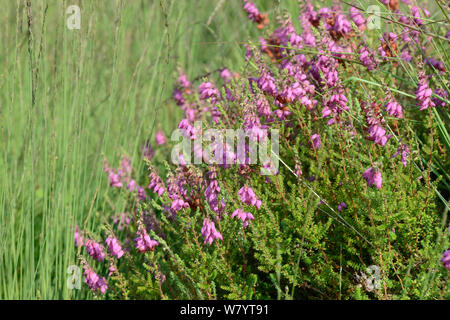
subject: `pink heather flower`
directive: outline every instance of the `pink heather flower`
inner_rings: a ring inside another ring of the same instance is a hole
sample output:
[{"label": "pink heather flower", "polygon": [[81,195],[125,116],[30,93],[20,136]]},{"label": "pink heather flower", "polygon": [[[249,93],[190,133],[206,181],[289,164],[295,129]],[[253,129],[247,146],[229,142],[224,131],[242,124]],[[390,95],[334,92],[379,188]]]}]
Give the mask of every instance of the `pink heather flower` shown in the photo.
[{"label": "pink heather flower", "polygon": [[381,173],[379,170],[372,167],[370,168],[369,168],[363,173],[363,177],[367,182],[370,188],[374,183],[377,189],[381,189],[382,185],[382,178]]},{"label": "pink heather flower", "polygon": [[405,49],[404,51],[403,49],[400,55],[401,59],[406,60],[404,61],[410,62],[412,61],[412,57],[409,51],[410,50]]},{"label": "pink heather flower", "polygon": [[420,110],[424,110],[430,107],[434,107],[435,105],[431,98],[432,93],[432,89],[429,88],[427,79],[425,74],[423,72],[419,77],[419,81],[418,86],[416,92],[416,100],[420,109]]},{"label": "pink heather flower", "polygon": [[282,45],[287,46],[289,42],[294,48],[299,48],[303,47],[303,37],[297,33],[295,28],[290,19],[288,19],[283,22],[281,27],[275,30],[274,34],[272,35],[274,36],[280,40]]},{"label": "pink heather flower", "polygon": [[162,180],[154,170],[152,170],[152,171],[148,177],[150,178],[150,183],[148,186],[149,190],[150,189],[160,197],[162,196],[165,190],[164,183]]},{"label": "pink heather flower", "polygon": [[131,179],[127,185],[127,189],[131,192],[133,192],[135,190],[136,186],[136,181],[133,179]]},{"label": "pink heather flower", "polygon": [[189,88],[191,84],[186,75],[181,70],[180,73],[178,80],[178,83],[182,88],[187,89]]},{"label": "pink heather flower", "polygon": [[234,211],[231,217],[233,217],[237,216],[238,218],[238,219],[242,220],[244,228],[248,226],[248,221],[250,220],[254,220],[254,216],[250,213],[245,212],[241,209],[239,208]]},{"label": "pink heather flower", "polygon": [[[280,92],[279,96],[283,98],[288,102],[299,102],[303,105],[309,110],[313,109],[317,103],[317,101],[310,98],[315,92],[315,87],[307,80],[307,76],[301,71],[296,69],[296,67],[289,68],[289,65],[286,64],[284,67],[290,72],[288,73],[294,77],[297,80],[284,86],[282,91]],[[280,103],[277,99],[274,103],[282,107],[284,104]]]},{"label": "pink heather flower", "polygon": [[450,249],[444,252],[440,261],[443,263],[444,267],[448,269],[449,271],[450,269]]},{"label": "pink heather flower", "polygon": [[288,110],[282,109],[278,109],[274,111],[275,115],[281,120],[286,119],[286,117],[290,115],[292,113]]},{"label": "pink heather flower", "polygon": [[83,234],[80,230],[78,226],[76,226],[75,230],[74,239],[76,248],[77,247],[84,246],[84,238]]},{"label": "pink heather flower", "polygon": [[179,129],[183,130],[183,135],[192,139],[196,138],[195,137],[196,131],[194,127],[189,121],[188,119],[183,119],[179,122],[178,127]]},{"label": "pink heather flower", "polygon": [[379,124],[374,124],[369,126],[369,135],[368,139],[375,142],[377,144],[384,146],[390,137],[385,135],[386,133],[385,129]]},{"label": "pink heather flower", "polygon": [[204,244],[209,243],[210,246],[214,240],[217,239],[223,240],[221,233],[216,230],[214,222],[211,221],[207,218],[205,218],[203,224],[201,231],[202,236],[205,237]]},{"label": "pink heather flower", "polygon": [[319,9],[318,13],[320,17],[326,19],[331,18],[331,11],[328,7],[324,7],[320,9]]},{"label": "pink heather flower", "polygon": [[167,141],[167,139],[163,131],[162,132],[161,130],[157,132],[155,136],[156,144],[159,146],[165,144]]},{"label": "pink heather flower", "polygon": [[146,200],[146,193],[144,188],[142,187],[138,187],[138,191],[137,193],[139,200],[144,201]]},{"label": "pink heather flower", "polygon": [[89,286],[91,290],[95,291],[99,290],[103,295],[106,291],[108,286],[108,284],[105,278],[103,277],[97,276],[99,275],[95,273],[92,268],[91,268],[86,264],[84,267],[84,272],[85,278],[84,282]]},{"label": "pink heather flower", "polygon": [[[387,6],[389,10],[395,10],[398,6],[398,0],[381,0],[381,2]],[[403,2],[405,2],[404,0]]]},{"label": "pink heather flower", "polygon": [[251,188],[247,186],[243,186],[238,192],[238,196],[239,196],[241,201],[249,205],[256,206],[259,210],[262,204],[261,200],[257,199],[256,195],[252,189],[253,188]]},{"label": "pink heather flower", "polygon": [[110,186],[113,187],[117,188],[121,188],[123,185],[118,174],[114,173],[115,172],[110,172],[109,175]]},{"label": "pink heather flower", "polygon": [[364,66],[370,71],[370,70],[374,70],[377,66],[377,61],[376,61],[374,53],[366,46],[362,46],[360,50],[359,49],[360,59]]},{"label": "pink heather flower", "polygon": [[324,102],[325,106],[322,110],[322,117],[325,118],[331,115],[332,117],[328,122],[328,126],[336,122],[336,117],[345,110],[349,110],[348,106],[347,105],[348,100],[341,89],[339,89],[336,93],[331,96],[329,100]]},{"label": "pink heather flower", "polygon": [[204,82],[199,85],[199,91],[200,99],[205,100],[212,98],[211,99],[211,103],[215,103],[220,96],[220,94],[217,88],[210,82]]},{"label": "pink heather flower", "polygon": [[109,273],[108,271],[108,277],[111,277],[117,270],[113,263],[111,263],[108,269]]},{"label": "pink heather flower", "polygon": [[313,142],[313,147],[316,149],[320,149],[321,147],[321,138],[320,134],[314,134],[311,136],[312,144]]},{"label": "pink heather flower", "polygon": [[399,103],[394,100],[390,100],[385,106],[386,111],[387,111],[390,116],[393,116],[399,119],[403,118],[403,114],[402,107]]},{"label": "pink heather flower", "polygon": [[208,179],[209,177],[209,182],[204,192],[204,195],[210,207],[215,213],[220,214],[222,213],[226,204],[222,198],[219,202],[219,197],[221,190],[219,184],[217,180],[217,173],[214,167],[211,167],[207,173]]},{"label": "pink heather flower", "polygon": [[390,158],[393,158],[400,154],[401,156],[401,161],[404,167],[408,166],[407,165],[407,157],[410,152],[409,148],[408,146],[404,144],[400,144],[398,147],[396,153]]},{"label": "pink heather flower", "polygon": [[[437,88],[434,92],[436,95],[447,100],[448,100],[448,93],[446,90],[439,88]],[[446,102],[436,97],[434,97],[433,96],[432,101],[436,106],[440,107],[444,107],[446,106]]]},{"label": "pink heather flower", "polygon": [[275,80],[271,74],[271,73],[267,71],[263,68],[260,73],[260,78],[257,80],[258,86],[261,90],[269,94],[270,95],[275,96],[277,92],[277,89],[275,84]]},{"label": "pink heather flower", "polygon": [[183,186],[187,183],[182,175],[177,175],[176,177],[172,175],[167,179],[167,189],[170,199],[175,200],[179,199],[183,199],[187,197],[187,192]]},{"label": "pink heather flower", "polygon": [[318,15],[310,1],[308,0],[305,5],[304,12],[304,18],[308,20],[310,24],[317,26],[319,24],[320,20],[320,16]]},{"label": "pink heather flower", "polygon": [[266,117],[266,119],[267,121],[270,117],[272,113],[269,103],[264,97],[260,97],[253,103],[255,103],[258,114],[261,117]]},{"label": "pink heather flower", "polygon": [[112,256],[118,257],[116,258],[119,259],[123,256],[124,252],[121,246],[116,238],[108,237],[105,241]]},{"label": "pink heather flower", "polygon": [[179,106],[183,106],[185,102],[185,100],[183,96],[183,91],[176,87],[173,91],[172,97]]},{"label": "pink heather flower", "polygon": [[222,69],[220,73],[220,77],[227,83],[229,83],[231,79],[231,75],[230,71],[226,68]]},{"label": "pink heather flower", "polygon": [[[270,172],[270,175],[277,175],[279,173],[279,169],[274,166],[271,160],[272,159],[268,159],[262,164],[262,168],[266,169],[266,172]],[[265,177],[267,178],[269,177]],[[267,179],[266,180],[267,183]]]},{"label": "pink heather flower", "polygon": [[254,22],[258,24],[258,28],[260,29],[264,27],[264,26],[268,24],[267,14],[261,14],[254,3],[250,1],[246,0],[243,0],[244,4],[243,10],[244,9],[248,14],[248,18]]},{"label": "pink heather flower", "polygon": [[[412,6],[411,9],[411,14],[413,17],[413,22],[419,26],[423,25],[423,20],[422,22],[420,12],[418,7],[414,6]],[[424,9],[424,12],[425,16],[429,16],[431,14],[427,11],[429,10]]]},{"label": "pink heather flower", "polygon": [[315,46],[316,46],[316,40],[314,35],[312,31],[312,25],[311,21],[315,22],[315,18],[317,18],[317,15],[313,8],[311,8],[311,4],[307,2],[305,10],[306,9],[304,14],[300,14],[298,18],[301,23],[302,27],[301,42],[303,43],[300,45]]},{"label": "pink heather flower", "polygon": [[250,108],[246,107],[245,109],[244,107],[244,121],[243,125],[247,134],[249,134],[249,138],[253,140],[254,141],[264,141],[267,136],[266,126],[261,125],[259,117],[257,116],[255,112],[257,110],[253,110],[250,106]]},{"label": "pink heather flower", "polygon": [[103,246],[93,240],[89,239],[91,240],[87,240],[85,244],[86,250],[87,253],[92,256],[92,258],[98,261],[104,261],[106,254]]},{"label": "pink heather flower", "polygon": [[166,277],[165,275],[161,273],[157,273],[155,276],[155,277],[160,283],[160,284],[164,283],[165,279],[166,281]]},{"label": "pink heather flower", "polygon": [[445,71],[445,67],[443,62],[439,60],[432,57],[428,58],[426,58],[425,63],[430,66],[439,71],[439,73],[444,73]]},{"label": "pink heather flower", "polygon": [[250,1],[244,0],[244,9],[249,15],[248,17],[255,22],[258,22],[258,17],[260,16],[260,12],[259,11],[254,3]]},{"label": "pink heather flower", "polygon": [[149,142],[147,142],[143,144],[141,148],[141,152],[144,157],[148,159],[152,159],[154,155],[154,151]]},{"label": "pink heather flower", "polygon": [[243,45],[246,47],[246,55],[245,53],[246,60],[248,60],[252,57],[253,53],[251,47],[247,44]]},{"label": "pink heather flower", "polygon": [[386,136],[386,131],[383,127],[382,124],[385,120],[379,115],[375,109],[376,105],[375,101],[374,103],[368,104],[364,102],[362,106],[363,111],[366,115],[366,121],[369,126],[368,131],[369,135],[368,139],[375,142],[377,144],[384,146],[389,139],[393,137],[390,135]]},{"label": "pink heather flower", "polygon": [[139,229],[137,232],[137,236],[139,236],[134,239],[135,245],[135,246],[139,252],[142,252],[153,251],[155,246],[159,245],[159,244],[156,240],[152,240],[148,234],[147,233],[145,229]]},{"label": "pink heather flower", "polygon": [[118,170],[118,174],[120,178],[128,177],[131,171],[131,160],[123,156],[120,168]]},{"label": "pink heather flower", "polygon": [[354,7],[350,7],[350,17],[352,20],[360,30],[364,30],[366,27],[366,21],[362,15],[359,10]]},{"label": "pink heather flower", "polygon": [[[333,28],[336,32],[336,33],[340,35],[344,35],[350,32],[351,30],[351,25],[346,16],[342,14],[337,14],[335,18],[335,20]],[[361,21],[359,20],[358,20],[359,22]]]},{"label": "pink heather flower", "polygon": [[177,199],[173,201],[171,205],[171,209],[178,211],[184,208],[188,208],[189,206],[189,204],[182,199]]},{"label": "pink heather flower", "polygon": [[301,178],[299,177],[302,176],[303,173],[301,168],[301,164],[300,162],[296,162],[294,169],[295,174],[296,172],[297,177]]},{"label": "pink heather flower", "polygon": [[[336,59],[332,57],[327,56],[327,54],[322,50],[320,50],[320,54],[316,62],[312,64],[310,71],[314,78],[321,84],[323,83],[323,80],[325,80],[328,87],[332,87],[336,86],[339,79],[337,69],[338,64]],[[334,49],[330,51],[340,51],[340,49],[334,50]],[[323,79],[322,77],[321,73],[323,75]]]},{"label": "pink heather flower", "polygon": [[391,51],[396,45],[397,36],[395,33],[389,32],[391,33],[385,33],[382,38],[380,38],[381,43],[379,47],[378,48],[378,52],[383,58],[395,56],[395,54],[392,54]]},{"label": "pink heather flower", "polygon": [[347,208],[347,206],[345,202],[341,202],[338,206],[338,211],[340,211],[346,208]]}]

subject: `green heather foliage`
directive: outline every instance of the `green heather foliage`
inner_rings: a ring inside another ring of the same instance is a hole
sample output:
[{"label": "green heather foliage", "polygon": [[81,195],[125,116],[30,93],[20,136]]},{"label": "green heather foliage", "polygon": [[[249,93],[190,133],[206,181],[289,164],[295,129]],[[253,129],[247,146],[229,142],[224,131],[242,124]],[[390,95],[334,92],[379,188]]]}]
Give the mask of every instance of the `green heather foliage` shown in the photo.
[{"label": "green heather foliage", "polygon": [[[405,32],[405,26],[383,2],[376,1],[382,16],[380,29],[359,29],[353,20],[345,36],[326,31],[324,19],[310,31],[317,44],[298,47],[292,39],[270,43],[265,50],[259,38],[269,39],[276,28],[291,22],[298,36],[306,30],[298,16],[306,13],[305,1],[254,1],[262,12],[268,12],[268,25],[257,17],[248,19],[242,1],[155,1],[77,2],[83,9],[83,28],[77,32],[65,29],[62,13],[69,2],[35,1],[32,5],[20,0],[6,5],[6,48],[1,48],[0,99],[2,187],[0,191],[0,298],[129,299],[450,299],[449,271],[440,260],[450,245],[448,216],[450,187],[449,97],[438,97],[436,89],[448,91],[449,79],[449,7],[441,1],[410,2],[431,12],[428,17],[420,10],[424,25],[416,24],[418,42],[407,45],[397,38],[398,51],[389,42],[391,56],[383,60],[378,50],[383,34]],[[268,101],[272,120],[257,115],[262,125],[279,130],[279,170],[275,175],[260,175],[261,163],[248,165],[188,164],[182,167],[171,162],[171,153],[177,142],[169,137],[187,116],[186,106],[200,105],[209,111],[196,111],[204,128],[235,129],[247,127],[249,116],[260,99]],[[285,98],[282,88],[291,86],[292,77],[280,64],[294,61],[301,54],[309,63],[300,68],[315,89],[304,96],[317,101],[311,109],[299,100]],[[96,280],[82,278],[81,290],[67,288],[68,266],[89,267],[108,284],[104,293]],[[435,98],[445,105],[420,109],[415,92],[424,82],[424,73]],[[339,80],[331,85],[324,70],[318,70],[316,79],[310,69],[321,59],[334,61]],[[380,118],[388,140],[381,143],[369,140],[369,117]],[[322,115],[332,95],[345,95],[347,108],[331,113],[334,123]],[[204,190],[216,179],[218,186],[219,211],[214,209]],[[365,45],[373,52],[378,65],[369,71],[359,50]],[[369,185],[363,175],[371,167],[381,172],[382,186]],[[203,229],[208,219],[222,236],[207,244]],[[270,71],[279,93],[264,89],[257,80]],[[403,107],[403,117],[390,116],[384,107],[393,98]],[[244,203],[239,190],[250,186],[261,205]],[[118,260],[105,242],[108,237],[117,238],[123,253]],[[242,221],[231,215],[240,208],[254,217],[245,228]],[[169,190],[173,181],[182,184],[187,196],[171,197],[174,193]],[[331,40],[350,50],[341,55],[329,51]],[[353,1],[367,20],[369,1]],[[443,72],[425,62],[431,56],[443,63]],[[169,141],[155,145],[156,133],[164,131]],[[311,1],[316,11],[332,4],[328,1]],[[158,244],[142,250],[144,234]],[[184,102],[172,100],[173,88],[181,90]],[[411,19],[411,5],[399,4],[406,18]],[[145,201],[136,188],[129,191],[131,181],[145,189]],[[232,73],[229,83],[219,76],[224,67]],[[405,166],[397,147],[408,146]],[[174,199],[184,199],[185,207],[174,211]],[[400,56],[406,46],[412,57],[410,63]],[[213,93],[203,97],[205,84],[212,84]],[[26,22],[28,8],[35,18],[29,28]],[[342,12],[349,18],[349,5],[341,0]],[[178,77],[185,73],[190,85],[181,85]],[[159,196],[154,188],[155,182],[165,188]],[[320,148],[312,139],[313,134],[320,134]],[[288,116],[276,116],[279,111],[289,111]],[[221,113],[215,123],[214,111]]]}]

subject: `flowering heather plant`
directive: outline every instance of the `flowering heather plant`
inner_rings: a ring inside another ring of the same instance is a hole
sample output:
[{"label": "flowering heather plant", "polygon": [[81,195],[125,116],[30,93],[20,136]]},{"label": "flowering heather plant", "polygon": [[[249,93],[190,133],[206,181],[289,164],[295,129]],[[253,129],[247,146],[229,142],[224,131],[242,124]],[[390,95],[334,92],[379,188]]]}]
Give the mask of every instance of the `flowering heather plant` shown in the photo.
[{"label": "flowering heather plant", "polygon": [[[145,141],[141,153],[144,165],[133,168],[131,160],[124,157],[118,169],[104,165],[110,188],[108,200],[118,205],[118,212],[112,207],[110,214],[115,220],[93,231],[99,242],[90,240],[88,230],[75,229],[75,245],[85,247],[90,267],[86,264],[85,277],[89,288],[110,298],[235,299],[381,299],[448,298],[449,234],[446,230],[450,179],[448,175],[450,142],[444,121],[448,118],[448,60],[441,66],[429,59],[434,55],[443,56],[427,44],[431,32],[448,45],[444,31],[429,27],[425,21],[430,14],[427,9],[396,1],[383,1],[387,11],[396,13],[385,24],[387,32],[382,34],[369,30],[367,16],[362,8],[336,3],[331,7],[319,7],[310,1],[301,1],[298,13],[300,28],[293,23],[295,17],[274,17],[272,25],[252,1],[243,0],[242,7],[249,19],[256,23],[260,38],[242,48],[243,69],[223,66],[207,75],[190,80],[181,69],[174,85],[172,106],[178,108],[180,116],[173,126],[192,147],[191,154],[172,154],[168,147],[178,142],[168,140],[163,132],[157,131],[155,150]],[[241,140],[245,153],[242,162],[234,151],[235,138],[221,145],[217,138],[206,139],[208,130],[247,130],[247,139]],[[279,134],[279,150],[270,149],[269,159],[260,163],[248,162],[254,149],[276,139],[265,129],[276,129]],[[368,272],[369,265],[380,269],[375,286],[367,286],[359,274]],[[262,175],[260,168],[270,168],[274,159],[281,161],[280,167]],[[127,223],[116,223],[123,212],[129,212]],[[212,158],[229,160],[224,163],[214,162]]]}]

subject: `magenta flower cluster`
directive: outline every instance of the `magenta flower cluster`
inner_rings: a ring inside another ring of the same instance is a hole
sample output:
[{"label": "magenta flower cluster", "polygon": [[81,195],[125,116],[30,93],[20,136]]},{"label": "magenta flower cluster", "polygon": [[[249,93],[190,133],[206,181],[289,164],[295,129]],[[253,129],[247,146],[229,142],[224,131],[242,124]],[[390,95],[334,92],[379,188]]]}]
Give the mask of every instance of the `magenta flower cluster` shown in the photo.
[{"label": "magenta flower cluster", "polygon": [[100,277],[95,271],[86,264],[85,264],[84,268],[85,282],[89,287],[91,290],[96,291],[100,291],[101,295],[105,293],[108,287],[108,283],[104,277]]},{"label": "magenta flower cluster", "polygon": [[117,257],[115,258],[120,259],[124,254],[124,252],[122,248],[117,239],[117,238],[112,237],[108,237],[105,241],[108,247],[108,249],[112,256]]},{"label": "magenta flower cluster", "polygon": [[426,78],[425,74],[421,74],[420,77],[418,85],[417,84],[416,97],[417,103],[420,108],[420,110],[424,110],[429,108],[430,107],[434,107],[435,105],[431,98],[432,94],[433,93],[431,88],[429,88],[427,77]]},{"label": "magenta flower cluster", "polygon": [[257,198],[255,193],[254,193],[253,189],[247,186],[243,186],[238,192],[238,195],[240,199],[240,201],[244,203],[249,205],[254,206],[258,209],[260,209],[262,202]]},{"label": "magenta flower cluster", "polygon": [[254,216],[251,213],[247,212],[240,208],[238,208],[233,212],[231,217],[236,217],[241,220],[242,220],[244,228],[248,226],[248,222],[251,220],[254,220]]},{"label": "magenta flower cluster", "polygon": [[449,271],[450,269],[450,249],[444,252],[442,256],[441,261],[443,263],[444,267],[448,269]]},{"label": "magenta flower cluster", "polygon": [[363,174],[363,177],[367,182],[370,188],[373,185],[375,185],[377,189],[381,189],[382,185],[382,179],[381,172],[377,169],[373,167],[369,167]]},{"label": "magenta flower cluster", "polygon": [[137,232],[137,236],[134,240],[135,244],[135,246],[139,252],[143,253],[149,251],[153,251],[155,247],[159,245],[159,244],[156,240],[152,240],[148,234],[147,233],[145,229],[139,229]]},{"label": "magenta flower cluster", "polygon": [[204,241],[205,245],[207,242],[210,246],[211,245],[215,239],[223,240],[222,234],[218,231],[216,230],[214,222],[207,218],[205,218],[203,224],[201,231],[202,236],[206,239]]}]

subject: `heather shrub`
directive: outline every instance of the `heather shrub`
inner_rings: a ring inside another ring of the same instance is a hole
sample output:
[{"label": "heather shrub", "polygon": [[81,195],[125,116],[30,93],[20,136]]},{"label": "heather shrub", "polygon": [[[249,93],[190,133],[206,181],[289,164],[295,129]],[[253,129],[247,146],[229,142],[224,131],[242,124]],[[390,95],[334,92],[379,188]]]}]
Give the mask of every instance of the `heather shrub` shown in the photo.
[{"label": "heather shrub", "polygon": [[[332,7],[315,7],[309,2],[300,5],[298,23],[287,12],[272,18],[261,12],[252,2],[244,1],[243,8],[261,32],[260,39],[250,39],[243,51],[244,68],[237,70],[223,66],[215,72],[189,80],[181,70],[174,85],[173,100],[183,114],[176,126],[192,144],[192,154],[173,154],[180,139],[171,139],[169,132],[155,132],[154,141],[143,141],[140,158],[133,163],[125,155],[118,165],[105,161],[105,171],[110,183],[109,201],[125,209],[121,212],[109,211],[96,216],[95,230],[77,229],[75,237],[79,258],[85,269],[85,281],[97,297],[129,299],[448,299],[449,238],[447,229],[449,148],[448,123],[448,65],[447,52],[449,37],[439,25],[427,25],[428,19],[442,17],[439,10],[384,0],[390,19],[382,21],[384,34],[370,29],[364,7],[336,4]],[[244,129],[250,134],[245,141],[246,157],[240,163],[232,144],[218,149],[218,141],[203,140],[203,149],[193,144],[212,127],[220,131]],[[253,164],[248,159],[252,142],[267,145],[269,157],[266,162]],[[209,145],[212,155],[229,159],[225,164],[213,163],[205,150]],[[271,150],[275,137],[269,129],[278,131],[279,148]],[[201,163],[193,163],[194,157],[201,157]]]}]

